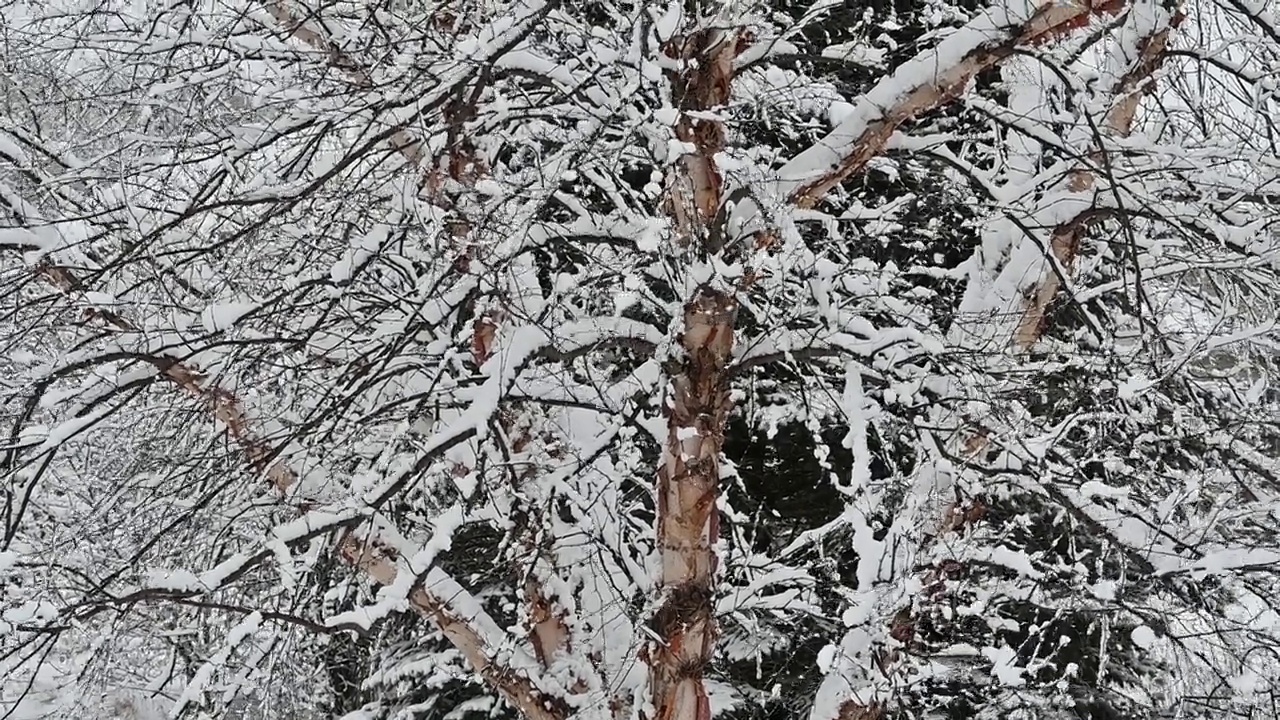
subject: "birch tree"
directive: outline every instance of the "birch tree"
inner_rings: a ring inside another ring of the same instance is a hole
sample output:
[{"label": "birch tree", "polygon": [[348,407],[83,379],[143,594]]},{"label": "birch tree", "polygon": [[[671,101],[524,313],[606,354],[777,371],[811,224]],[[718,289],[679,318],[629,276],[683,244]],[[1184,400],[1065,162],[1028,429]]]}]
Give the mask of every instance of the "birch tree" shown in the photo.
[{"label": "birch tree", "polygon": [[1272,717],[1280,620],[1275,614],[1280,397],[1276,392],[1275,94],[1280,32],[1268,9],[1247,0],[996,0],[990,4],[793,2],[268,2],[6,4],[0,197],[8,438],[0,570],[0,704],[16,717],[713,719]]}]

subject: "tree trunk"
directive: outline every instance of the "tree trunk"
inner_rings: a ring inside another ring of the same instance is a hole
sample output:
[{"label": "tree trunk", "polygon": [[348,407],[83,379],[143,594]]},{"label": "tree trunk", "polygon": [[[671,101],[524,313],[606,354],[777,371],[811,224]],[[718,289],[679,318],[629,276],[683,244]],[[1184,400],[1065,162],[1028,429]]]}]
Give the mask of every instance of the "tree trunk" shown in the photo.
[{"label": "tree trunk", "polygon": [[[737,302],[732,292],[703,285],[686,298],[680,346],[683,352],[669,386],[668,435],[657,477],[657,541],[661,555],[661,605],[651,622],[658,639],[648,651],[655,720],[709,720],[711,713],[704,680],[717,638],[714,607],[720,463],[726,425],[731,406],[725,371],[732,353]],[[679,243],[695,257],[718,252],[726,229],[711,226],[722,221],[723,180],[714,156],[725,148],[725,127],[708,114],[725,107],[729,99],[733,60],[748,36],[737,30],[698,29],[668,43],[664,52],[682,62],[682,71],[671,76],[673,96],[682,114],[675,128],[676,137],[692,149],[680,159],[683,171],[676,176],[667,200]]]},{"label": "tree trunk", "polygon": [[666,597],[652,624],[662,641],[650,653],[654,701],[657,720],[707,720],[711,717],[703,677],[713,653],[716,635],[714,612],[714,576],[717,560],[714,545],[718,537],[718,508],[720,458],[730,403],[724,372],[732,349],[736,303],[732,297],[723,292],[704,290],[686,306],[682,343],[686,356],[681,371],[672,381],[668,439],[657,478],[658,536],[662,556],[661,587]]}]

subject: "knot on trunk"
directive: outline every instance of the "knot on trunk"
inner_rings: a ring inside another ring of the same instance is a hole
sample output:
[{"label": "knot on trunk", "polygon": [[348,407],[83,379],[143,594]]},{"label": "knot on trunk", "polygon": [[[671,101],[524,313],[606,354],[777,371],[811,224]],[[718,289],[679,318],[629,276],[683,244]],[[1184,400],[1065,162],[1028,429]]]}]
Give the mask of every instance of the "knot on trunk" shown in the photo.
[{"label": "knot on trunk", "polygon": [[709,588],[693,580],[673,587],[660,608],[651,619],[650,627],[665,643],[654,647],[654,656],[664,659],[656,664],[670,680],[702,678],[709,662],[715,639],[712,593]]}]

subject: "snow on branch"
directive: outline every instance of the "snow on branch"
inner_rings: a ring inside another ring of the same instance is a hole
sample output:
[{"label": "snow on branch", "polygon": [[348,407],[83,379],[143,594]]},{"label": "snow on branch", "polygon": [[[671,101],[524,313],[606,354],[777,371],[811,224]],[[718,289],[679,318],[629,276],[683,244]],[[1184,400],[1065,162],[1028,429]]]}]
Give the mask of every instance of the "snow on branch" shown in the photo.
[{"label": "snow on branch", "polygon": [[[1106,115],[1103,132],[1115,137],[1124,137],[1130,134],[1140,101],[1152,86],[1153,77],[1162,63],[1170,34],[1181,21],[1182,15],[1159,11],[1154,2],[1147,2],[1146,12],[1136,18],[1133,38],[1136,42],[1136,52],[1126,72],[1120,77],[1112,91],[1115,101]],[[1065,280],[1072,272],[1084,233],[1098,216],[1090,206],[1054,226],[1048,248],[1053,270],[1036,285],[1014,333],[1013,344],[1016,350],[1027,350],[1041,337],[1046,328],[1046,312]],[[1082,197],[1092,191],[1096,177],[1088,165],[1072,170],[1065,182],[1067,193]],[[1090,165],[1106,166],[1107,156],[1099,137],[1098,144],[1089,155]],[[1060,193],[1045,193],[1046,202],[1062,200]]]},{"label": "snow on branch", "polygon": [[[466,593],[441,570],[435,567],[407,597],[411,609],[434,621],[474,668],[529,720],[554,720],[563,716],[559,710],[548,709],[534,683],[523,673],[499,663],[491,653],[495,644],[476,629],[485,623],[497,627],[476,602],[466,612],[452,609]],[[487,361],[481,371],[488,376],[459,420],[428,441],[428,457],[482,431],[497,410],[499,400],[529,359],[552,343],[552,336],[563,339],[558,352],[563,356],[604,341],[610,333],[609,326],[620,335],[637,334],[650,342],[657,342],[657,329],[631,321],[611,318],[605,324],[584,320],[574,321],[549,333],[537,327],[522,327],[502,349]],[[201,400],[234,439],[252,468],[267,479],[279,496],[286,497],[299,478],[266,441],[254,433],[240,400],[232,393],[207,382],[199,370],[176,359],[163,357],[154,359],[166,380]],[[347,531],[337,553],[348,564],[383,586],[395,585],[398,572],[393,557],[383,553],[376,539],[362,541]],[[67,295],[85,286],[68,268],[44,263],[36,269],[42,278]],[[236,558],[231,572],[220,566],[215,577],[194,578],[171,589],[189,592],[222,584],[222,579],[249,564],[249,558]],[[136,330],[131,322],[111,309],[94,309],[96,316],[119,331]],[[313,506],[304,502],[297,507],[306,519]],[[403,479],[382,491],[384,497],[399,488]],[[171,576],[159,584],[167,589],[176,582]],[[446,589],[449,602],[432,590]]]},{"label": "snow on branch", "polygon": [[[440,568],[432,567],[408,595],[409,605],[420,614],[434,622],[443,634],[459,651],[478,674],[482,677],[528,720],[558,720],[566,715],[566,709],[558,703],[550,702],[528,676],[536,669],[527,659],[516,667],[497,662],[493,638],[505,636],[505,632],[486,614],[477,601]],[[348,533],[337,550],[342,559],[380,585],[390,587],[396,584],[399,572],[391,556]]]},{"label": "snow on branch", "polygon": [[[197,368],[172,357],[154,356],[149,358],[164,378],[201,401],[220,424],[225,428],[244,454],[251,468],[266,479],[272,488],[282,497],[286,497],[298,479],[298,475],[277,457],[276,451],[250,428],[247,415],[238,398],[232,393],[213,384],[206,383],[203,373]],[[65,295],[71,296],[84,290],[85,285],[71,269],[45,261],[37,265],[35,270],[39,277]],[[139,330],[132,322],[113,309],[88,304],[83,313],[88,317],[98,319],[116,331],[133,332]]]},{"label": "snow on branch", "polygon": [[[481,33],[466,62],[457,63],[454,72],[443,77],[434,92],[418,101],[419,106],[426,106],[447,97],[476,73],[478,68],[496,63],[519,43],[550,10],[550,6],[538,0],[529,0],[511,11],[503,23]],[[376,85],[368,69],[324,32],[305,19],[306,14],[295,11],[288,0],[272,0],[265,5],[271,20],[292,37],[322,54],[329,65],[342,73],[360,90],[374,90]],[[423,140],[403,127],[396,128],[387,138],[388,143],[413,167],[423,174],[420,181],[426,190],[435,191],[440,179],[431,175]]]},{"label": "snow on branch", "polygon": [[1118,13],[1124,6],[1123,0],[1054,0],[1041,4],[1031,0],[1010,0],[998,3],[977,16],[935,47],[923,52],[880,81],[860,99],[855,110],[820,141],[793,158],[779,170],[778,194],[802,209],[814,208],[830,190],[863,168],[883,152],[895,131],[904,123],[954,100],[979,74],[1011,56],[1020,46],[1049,41],[1087,22],[1093,16]]}]

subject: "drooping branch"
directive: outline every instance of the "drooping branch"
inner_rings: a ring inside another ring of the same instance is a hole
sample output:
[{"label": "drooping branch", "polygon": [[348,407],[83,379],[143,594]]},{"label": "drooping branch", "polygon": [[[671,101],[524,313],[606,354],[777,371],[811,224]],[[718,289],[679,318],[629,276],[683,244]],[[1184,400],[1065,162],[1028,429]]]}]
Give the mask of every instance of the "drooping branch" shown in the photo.
[{"label": "drooping branch", "polygon": [[[415,611],[435,623],[442,633],[460,652],[479,675],[495,689],[528,720],[563,720],[567,711],[563,705],[548,698],[526,677],[495,660],[489,647],[473,625],[474,620],[460,615],[441,599],[440,595],[430,591],[433,576],[445,574],[436,567],[409,593],[408,601]],[[392,559],[351,535],[347,535],[339,548],[339,557],[374,581],[384,586],[392,586],[399,572]]]},{"label": "drooping branch", "polygon": [[[473,620],[461,616],[441,597],[431,592],[427,583],[414,587],[408,598],[411,609],[435,623],[478,673],[529,720],[562,720],[562,708],[553,703],[547,703],[529,678],[496,662],[484,638],[472,625]],[[249,467],[267,480],[278,495],[285,498],[299,477],[276,452],[268,441],[254,433],[242,404],[233,393],[207,382],[198,369],[175,358],[166,358],[160,372],[172,384],[200,400],[220,424],[224,426],[243,454]],[[376,583],[387,586],[394,584],[398,571],[394,559],[379,548],[376,540],[362,540],[347,532],[336,551],[343,560]],[[71,294],[83,288],[83,284],[69,269],[46,262],[37,267],[40,277],[64,293]],[[119,313],[105,309],[93,309],[94,316],[117,330],[134,331],[136,327]],[[311,508],[306,502],[295,505],[298,511],[305,515]]]},{"label": "drooping branch", "polygon": [[[477,97],[484,86],[480,81],[472,92],[460,90],[444,108],[447,153],[442,162],[425,155],[420,141],[405,130],[398,130],[389,141],[420,174],[420,197],[446,211],[451,219],[445,224],[455,252],[454,266],[465,271],[473,259],[475,247],[471,237],[475,222],[465,217],[457,201],[449,196],[451,189],[470,189],[489,172],[466,130],[466,123],[474,118]],[[557,657],[569,650],[571,640],[565,613],[544,590],[537,573],[530,570],[524,582],[526,612],[529,618],[529,637],[542,668],[547,670]],[[271,5],[272,17],[297,39],[323,53],[331,66],[343,72],[360,88],[368,89],[373,85],[368,72],[324,35],[298,19],[279,0]],[[497,349],[499,330],[509,315],[502,307],[492,307],[483,311],[472,327],[472,358],[477,366],[483,365]],[[519,453],[532,444],[532,429],[518,428],[515,413],[498,412],[498,422],[511,441],[513,452]],[[491,684],[501,680],[505,673],[489,673],[490,666],[481,661],[471,663]],[[458,18],[442,14],[434,24],[441,30],[460,30]],[[515,473],[517,484],[531,483],[532,468]],[[460,648],[471,643],[470,638],[449,636]],[[449,635],[451,626],[436,617],[443,631]],[[527,522],[536,526],[541,519],[531,514]],[[536,562],[535,553],[530,552],[530,562]],[[531,527],[524,532],[528,536],[535,530]]]},{"label": "drooping branch", "polygon": [[[277,454],[269,442],[255,434],[249,425],[247,416],[238,398],[233,394],[211,383],[206,383],[203,373],[196,367],[172,357],[160,357],[158,365],[162,376],[174,385],[199,400],[226,430],[244,454],[248,465],[265,479],[280,497],[286,497],[297,481],[299,476],[282,460],[277,459]],[[64,295],[73,296],[84,289],[84,284],[71,269],[55,264],[47,259],[36,265],[35,271],[41,279]],[[109,308],[88,307],[85,313],[117,332],[137,332],[138,328],[124,316]]]}]

